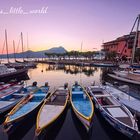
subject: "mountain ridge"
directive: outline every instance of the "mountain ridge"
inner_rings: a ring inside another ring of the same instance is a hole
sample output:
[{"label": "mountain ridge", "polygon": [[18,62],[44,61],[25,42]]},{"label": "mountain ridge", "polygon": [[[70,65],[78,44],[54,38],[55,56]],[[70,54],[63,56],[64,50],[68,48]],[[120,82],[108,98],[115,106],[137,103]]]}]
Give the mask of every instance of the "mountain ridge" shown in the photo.
[{"label": "mountain ridge", "polygon": [[[15,53],[17,59],[18,58],[24,58],[22,57],[27,58],[25,57],[32,58],[39,58],[46,57],[45,54],[45,53],[49,53],[52,54],[50,53],[62,54],[67,52],[67,51],[64,47],[60,46],[58,47],[54,47],[46,50],[38,51],[33,51],[29,50],[25,52],[21,53],[23,52],[19,53]],[[7,55],[5,54],[0,54],[0,57],[3,58],[7,58]],[[10,53],[12,54],[9,54],[9,58],[14,58],[14,53]]]}]

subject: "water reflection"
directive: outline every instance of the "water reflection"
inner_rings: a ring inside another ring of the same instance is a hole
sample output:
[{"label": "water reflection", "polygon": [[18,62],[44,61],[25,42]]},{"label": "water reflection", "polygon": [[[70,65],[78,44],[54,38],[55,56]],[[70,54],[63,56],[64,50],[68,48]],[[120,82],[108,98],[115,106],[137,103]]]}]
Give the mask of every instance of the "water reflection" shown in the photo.
[{"label": "water reflection", "polygon": [[[79,73],[83,73],[88,76],[93,76],[95,71],[98,71],[98,69],[94,67],[87,67],[83,66],[85,67],[80,66],[70,65],[46,65],[46,71],[62,70],[66,73],[69,74],[75,74],[75,75]],[[41,70],[43,73],[44,69],[43,71],[44,64],[42,64],[42,70]]]},{"label": "water reflection", "polygon": [[88,67],[84,67],[68,65],[64,66],[64,65],[59,66],[57,65],[39,64],[38,63],[37,69],[30,69],[28,72],[28,74],[30,78],[31,79],[26,81],[27,85],[32,83],[34,81],[38,81],[39,86],[44,84],[44,82],[48,81],[50,85],[51,86],[56,88],[57,87],[64,84],[66,82],[68,82],[70,86],[76,81],[77,81],[86,86],[91,84],[91,82],[95,81],[97,85],[98,83],[99,85],[100,81],[102,72],[100,68]]}]

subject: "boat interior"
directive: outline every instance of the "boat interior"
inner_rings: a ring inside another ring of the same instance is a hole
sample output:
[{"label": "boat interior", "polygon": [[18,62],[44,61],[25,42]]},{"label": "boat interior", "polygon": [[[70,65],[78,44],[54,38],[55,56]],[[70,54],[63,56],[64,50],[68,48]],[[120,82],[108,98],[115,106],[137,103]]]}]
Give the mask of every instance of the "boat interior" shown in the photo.
[{"label": "boat interior", "polygon": [[4,96],[4,97],[0,99],[0,101],[13,101],[21,98],[25,95],[20,94],[22,95],[18,94],[10,94],[12,95]]},{"label": "boat interior", "polygon": [[114,118],[115,118],[121,122],[131,127],[133,127],[133,123],[129,114],[125,108],[117,101],[111,96],[113,95],[111,95],[102,89],[101,88],[98,92],[97,90],[97,89],[93,91],[93,93],[96,98],[98,102],[98,104],[100,104],[106,112],[112,116]]},{"label": "boat interior", "polygon": [[46,101],[44,105],[40,114],[39,120],[38,123],[39,127],[41,127],[45,124],[48,124],[52,119],[60,114],[64,107],[68,93],[68,90],[66,89],[62,89],[62,88],[57,90],[47,99],[46,100]]},{"label": "boat interior", "polygon": [[60,105],[64,106],[67,96],[67,90],[62,89],[60,90],[56,90],[55,92],[49,99],[46,103],[46,105]]}]

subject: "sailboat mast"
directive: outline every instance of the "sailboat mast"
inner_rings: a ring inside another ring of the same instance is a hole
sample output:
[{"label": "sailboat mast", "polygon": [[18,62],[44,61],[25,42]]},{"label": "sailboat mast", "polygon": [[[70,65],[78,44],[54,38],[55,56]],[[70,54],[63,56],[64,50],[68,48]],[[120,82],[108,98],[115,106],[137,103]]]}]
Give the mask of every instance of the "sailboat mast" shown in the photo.
[{"label": "sailboat mast", "polygon": [[[29,52],[29,47],[28,36],[28,32],[27,34],[27,49]],[[29,59],[29,53],[28,51],[26,58]]]},{"label": "sailboat mast", "polygon": [[9,64],[9,57],[8,52],[8,48],[7,35],[7,31],[5,29],[5,40],[6,46],[7,58]]},{"label": "sailboat mast", "polygon": [[14,54],[14,58],[16,62],[16,60],[15,49],[15,43],[13,39],[13,44]]},{"label": "sailboat mast", "polygon": [[135,51],[137,46],[138,36],[139,33],[138,32],[140,20],[140,15],[138,15],[137,20],[137,24],[135,37],[132,51],[132,56],[131,65],[133,65],[135,56]]},{"label": "sailboat mast", "polygon": [[23,41],[23,33],[21,31],[21,39],[22,49],[23,59],[23,63],[24,61],[24,54]]}]

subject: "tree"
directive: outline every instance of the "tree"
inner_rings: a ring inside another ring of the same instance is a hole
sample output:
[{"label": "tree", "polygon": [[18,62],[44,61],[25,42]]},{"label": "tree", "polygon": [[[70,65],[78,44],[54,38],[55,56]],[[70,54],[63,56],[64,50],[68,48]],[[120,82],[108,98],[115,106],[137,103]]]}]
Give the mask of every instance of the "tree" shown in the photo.
[{"label": "tree", "polygon": [[106,52],[106,56],[105,59],[110,60],[114,60],[112,61],[116,60],[117,53],[114,51],[110,52]]}]

